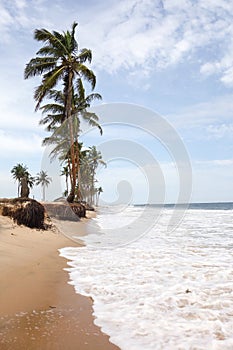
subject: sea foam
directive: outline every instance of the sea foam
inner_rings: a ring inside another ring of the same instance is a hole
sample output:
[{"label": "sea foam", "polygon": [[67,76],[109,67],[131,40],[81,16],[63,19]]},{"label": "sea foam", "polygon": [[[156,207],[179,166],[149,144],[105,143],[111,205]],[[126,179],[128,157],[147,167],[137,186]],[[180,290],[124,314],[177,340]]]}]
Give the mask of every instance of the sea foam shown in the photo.
[{"label": "sea foam", "polygon": [[[233,349],[233,343],[233,250],[233,211],[211,210],[188,210],[184,219],[177,229],[170,232],[166,229],[171,211],[167,209],[160,218],[159,222],[145,235],[124,246],[106,249],[99,249],[91,243],[97,240],[96,235],[86,236],[87,246],[79,248],[65,248],[60,250],[61,255],[68,259],[70,278],[76,292],[94,298],[94,307],[95,323],[101,327],[104,332],[110,335],[110,340],[123,350],[190,349]],[[100,229],[115,220],[119,226],[124,220],[131,220],[134,215],[138,215],[140,208],[134,208],[123,213],[124,219],[111,212],[112,218],[103,214],[97,219]],[[153,208],[147,208],[148,217],[153,214]],[[101,234],[97,239],[101,240]]]}]

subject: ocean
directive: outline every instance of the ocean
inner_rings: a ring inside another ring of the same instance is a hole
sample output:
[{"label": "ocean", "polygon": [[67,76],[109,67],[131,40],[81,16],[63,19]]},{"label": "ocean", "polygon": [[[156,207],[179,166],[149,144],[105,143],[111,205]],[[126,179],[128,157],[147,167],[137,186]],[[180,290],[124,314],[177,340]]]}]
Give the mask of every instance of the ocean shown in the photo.
[{"label": "ocean", "polygon": [[[87,245],[78,249],[67,247],[60,250],[60,254],[69,260],[70,283],[74,285],[76,292],[93,298],[95,322],[106,333],[110,336],[110,340],[122,350],[152,350],[161,349],[170,350],[233,349],[233,203],[210,203],[206,204],[191,204],[187,210],[168,205],[161,209],[155,206],[135,206],[100,209],[98,216],[90,224],[90,234],[82,238]],[[175,216],[179,217],[176,224],[171,227],[170,222]]]}]

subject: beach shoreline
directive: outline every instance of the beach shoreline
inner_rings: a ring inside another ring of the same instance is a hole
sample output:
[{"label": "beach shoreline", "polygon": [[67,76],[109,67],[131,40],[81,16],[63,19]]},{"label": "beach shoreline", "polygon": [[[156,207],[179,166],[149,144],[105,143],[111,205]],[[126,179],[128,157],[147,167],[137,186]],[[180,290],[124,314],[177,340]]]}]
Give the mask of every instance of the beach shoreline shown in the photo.
[{"label": "beach shoreline", "polygon": [[[81,248],[81,244],[72,241],[57,230],[42,231],[15,225],[12,220],[7,217],[0,216],[0,305],[0,350],[23,350],[27,349],[34,350],[57,350],[61,349],[72,350],[81,349],[94,350],[115,350],[120,348],[110,343],[108,336],[102,333],[99,327],[94,324],[93,312],[91,299],[75,293],[74,287],[68,284],[69,276],[64,269],[68,267],[67,260],[59,256],[59,249],[65,247],[72,246]],[[83,219],[77,223],[80,235],[84,235],[87,219]]]}]

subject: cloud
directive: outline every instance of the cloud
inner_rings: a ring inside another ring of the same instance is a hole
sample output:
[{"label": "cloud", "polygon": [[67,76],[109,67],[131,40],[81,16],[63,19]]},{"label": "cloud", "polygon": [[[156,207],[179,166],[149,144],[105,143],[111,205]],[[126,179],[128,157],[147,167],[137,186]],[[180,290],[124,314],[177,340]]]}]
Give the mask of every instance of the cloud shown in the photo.
[{"label": "cloud", "polygon": [[230,137],[233,138],[233,124],[231,123],[229,124],[223,123],[219,125],[210,125],[207,127],[207,131],[210,136],[211,137],[217,139],[226,138]]},{"label": "cloud", "polygon": [[41,137],[34,133],[35,134],[25,136],[21,135],[17,132],[9,132],[0,130],[0,140],[1,156],[8,160],[13,157],[14,158],[18,158],[20,162],[21,157],[25,157],[39,155],[42,153],[41,141]]},{"label": "cloud", "polygon": [[171,122],[174,127],[180,130],[190,130],[195,128],[199,128],[202,133],[204,129],[209,135],[209,136],[218,138],[231,134],[232,136],[233,104],[233,97],[231,93],[227,95],[221,96],[210,100],[206,102],[200,103],[186,107],[182,109],[175,114],[171,114],[167,116],[168,120]]},{"label": "cloud", "polygon": [[[233,41],[231,38],[229,45],[229,46],[223,54],[223,56],[221,59],[203,64],[200,69],[201,73],[207,76],[213,75],[214,74],[218,74],[220,77],[220,81],[226,85],[227,86],[232,86],[233,84]],[[233,34],[233,29],[231,34],[232,36]]]},{"label": "cloud", "polygon": [[80,24],[77,31],[77,37],[81,47],[90,47],[93,52],[93,62],[95,71],[105,71],[111,74],[122,69],[133,75],[135,70],[137,74],[136,84],[140,79],[140,75],[145,81],[145,74],[149,81],[149,72],[156,70],[162,70],[180,63],[193,60],[200,65],[201,74],[206,75],[219,74],[220,81],[226,85],[231,85],[233,81],[233,27],[232,23],[233,3],[225,0],[172,0],[110,0],[107,4],[101,1],[92,2],[89,6],[85,6],[78,2],[69,0],[66,7],[61,1],[52,3],[46,0],[33,0],[29,2],[24,0],[13,0],[10,5],[8,0],[4,0],[0,6],[1,12],[0,26],[1,32],[1,42],[14,36],[14,30],[25,31],[24,36],[36,28],[45,27],[49,29],[66,30],[74,20],[78,20]]},{"label": "cloud", "polygon": [[[140,67],[147,70],[162,69],[178,64],[185,60],[191,60],[196,56],[196,60],[201,62],[201,73],[216,73],[213,62],[209,62],[206,54],[211,47],[216,48],[221,60],[228,61],[231,55],[231,44],[230,39],[233,33],[232,20],[233,5],[221,0],[212,2],[206,1],[194,1],[189,0],[177,1],[134,1],[112,1],[109,7],[96,7],[95,18],[84,20],[80,32],[86,43],[93,48],[95,66],[100,70],[105,70],[111,73],[119,69],[131,70]],[[91,22],[95,29],[95,36],[89,36]],[[227,83],[228,72],[224,71],[227,77],[222,75],[222,81]],[[231,65],[230,61],[227,66]]]},{"label": "cloud", "polygon": [[202,161],[198,160],[193,163],[196,166],[200,168],[206,167],[205,168],[228,167],[230,166],[233,167],[233,159],[215,159],[213,160],[208,160]]}]

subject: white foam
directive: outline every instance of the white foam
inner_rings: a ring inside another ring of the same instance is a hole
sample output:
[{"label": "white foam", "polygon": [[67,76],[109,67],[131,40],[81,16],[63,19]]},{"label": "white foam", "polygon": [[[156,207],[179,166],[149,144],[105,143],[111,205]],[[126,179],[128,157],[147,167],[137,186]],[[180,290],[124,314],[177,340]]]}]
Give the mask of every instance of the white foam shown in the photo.
[{"label": "white foam", "polygon": [[[71,280],[77,292],[92,297],[94,301],[94,313],[96,317],[96,322],[110,337],[111,341],[119,346],[122,350],[191,349],[233,349],[233,250],[233,211],[219,211],[189,210],[183,222],[176,231],[167,234],[166,225],[169,215],[168,209],[158,224],[148,234],[128,245],[114,249],[98,249],[88,246],[80,248],[67,248],[61,249],[61,255],[71,260],[69,269]],[[102,214],[99,220],[103,223],[105,219]],[[149,216],[152,209],[148,209]]]}]

